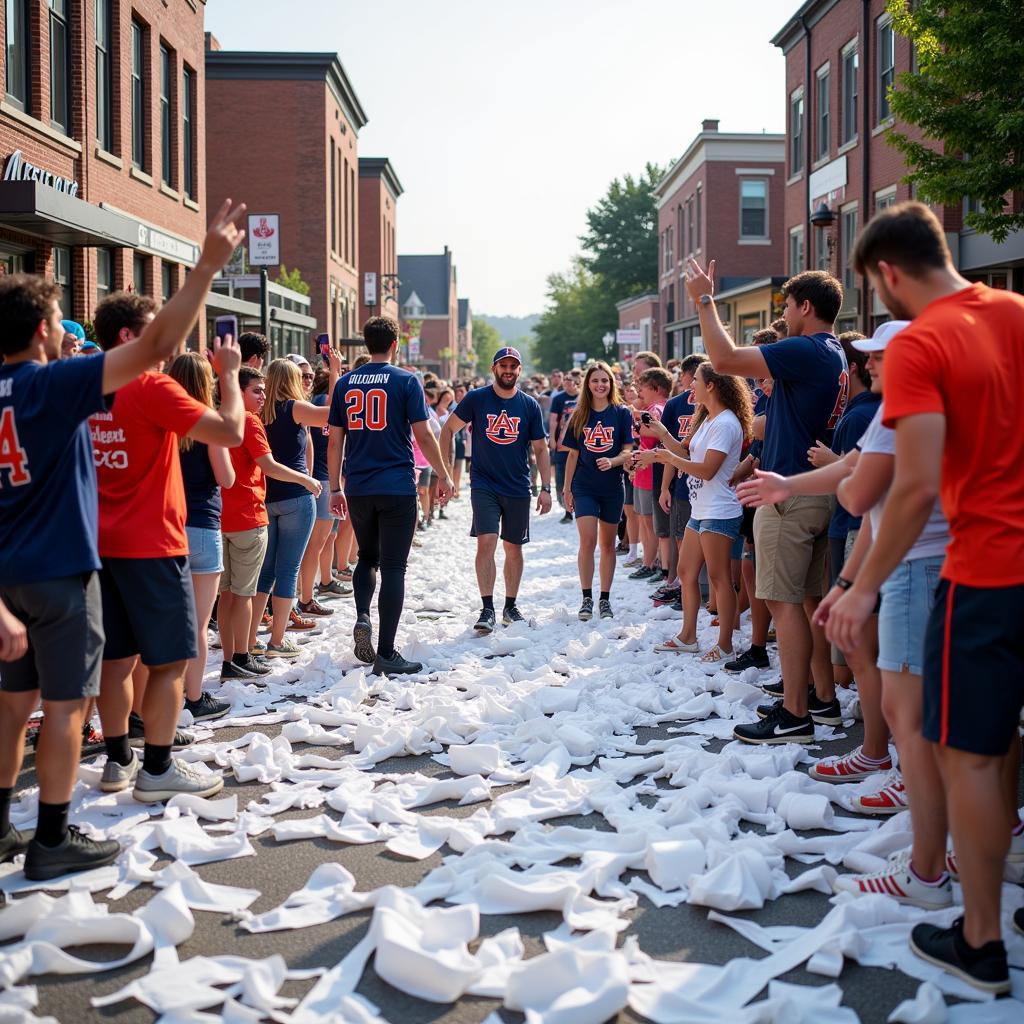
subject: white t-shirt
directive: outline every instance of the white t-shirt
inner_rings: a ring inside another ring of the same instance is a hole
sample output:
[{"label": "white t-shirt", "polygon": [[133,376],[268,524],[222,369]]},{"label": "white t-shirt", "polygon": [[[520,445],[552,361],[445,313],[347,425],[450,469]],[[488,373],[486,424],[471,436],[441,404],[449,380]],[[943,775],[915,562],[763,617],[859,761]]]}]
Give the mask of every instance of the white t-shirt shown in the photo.
[{"label": "white t-shirt", "polygon": [[[928,557],[944,555],[950,539],[949,528],[941,507],[941,501],[937,500],[920,535],[905,557],[906,561]],[[873,453],[895,456],[895,431],[884,426],[882,422],[884,399],[857,445],[862,454]],[[869,513],[873,536],[877,536],[887,495],[887,491]]]},{"label": "white t-shirt", "polygon": [[699,520],[708,519],[734,519],[743,515],[742,506],[729,482],[741,458],[743,439],[742,426],[733,412],[726,409],[712,419],[705,420],[692,438],[689,446],[692,463],[702,463],[709,450],[725,453],[725,458],[714,477],[709,480],[703,480],[691,474],[688,478],[688,484],[692,517]]}]

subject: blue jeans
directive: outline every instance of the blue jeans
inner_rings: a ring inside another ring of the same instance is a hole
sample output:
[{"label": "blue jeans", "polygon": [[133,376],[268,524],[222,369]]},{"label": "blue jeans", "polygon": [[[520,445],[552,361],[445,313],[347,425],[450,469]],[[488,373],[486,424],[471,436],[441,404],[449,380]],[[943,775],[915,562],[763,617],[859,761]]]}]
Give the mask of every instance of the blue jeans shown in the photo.
[{"label": "blue jeans", "polygon": [[270,593],[279,598],[295,598],[299,566],[314,525],[316,510],[315,500],[311,493],[302,496],[266,504],[269,519],[267,548],[258,583],[258,593]]}]

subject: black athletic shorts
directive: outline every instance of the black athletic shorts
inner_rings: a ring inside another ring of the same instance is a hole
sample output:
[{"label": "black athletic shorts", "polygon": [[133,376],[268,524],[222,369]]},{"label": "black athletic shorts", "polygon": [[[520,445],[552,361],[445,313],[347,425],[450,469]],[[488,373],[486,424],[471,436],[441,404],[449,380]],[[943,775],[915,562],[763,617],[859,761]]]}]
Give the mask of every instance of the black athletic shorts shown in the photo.
[{"label": "black athletic shorts", "polygon": [[28,649],[25,655],[13,662],[0,664],[0,690],[8,692],[30,692],[38,689],[44,701],[78,700],[99,694],[101,664],[104,642],[100,588],[97,573],[90,572],[44,581],[0,588],[0,595],[11,613],[27,626]]},{"label": "black athletic shorts", "polygon": [[1024,585],[999,588],[975,588],[941,579],[938,586],[925,634],[923,703],[924,707],[923,734],[926,739],[952,748],[986,756],[1003,756],[1016,741],[1024,698]]},{"label": "black athletic shorts", "polygon": [[512,544],[521,545],[529,542],[530,511],[532,498],[528,495],[524,497],[511,497],[474,487],[471,492],[471,500],[473,516],[470,536],[475,537],[488,534],[499,534],[502,540]]},{"label": "black athletic shorts", "polygon": [[752,547],[754,544],[753,524],[755,509],[752,507],[744,507],[742,521],[740,529],[740,534]]},{"label": "black athletic shorts", "polygon": [[188,556],[170,556],[158,558],[105,558],[100,574],[105,640],[103,660],[118,660],[139,655],[145,666],[156,666],[185,661],[197,656],[197,622]]}]

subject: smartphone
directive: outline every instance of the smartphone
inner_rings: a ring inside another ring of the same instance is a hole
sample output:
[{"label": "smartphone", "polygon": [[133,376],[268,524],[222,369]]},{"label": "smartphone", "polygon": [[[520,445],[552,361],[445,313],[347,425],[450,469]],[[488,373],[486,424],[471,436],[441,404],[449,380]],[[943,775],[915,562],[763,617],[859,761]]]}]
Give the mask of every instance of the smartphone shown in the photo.
[{"label": "smartphone", "polygon": [[229,336],[237,341],[239,336],[238,329],[238,318],[234,315],[224,315],[216,318],[214,322],[214,329],[216,337],[222,342]]},{"label": "smartphone", "polygon": [[322,359],[324,364],[328,366],[328,353],[330,349],[330,335],[327,333],[319,333],[316,338],[316,348]]},{"label": "smartphone", "polygon": [[641,423],[646,426],[651,424],[652,420],[652,415],[647,411],[641,413]]}]

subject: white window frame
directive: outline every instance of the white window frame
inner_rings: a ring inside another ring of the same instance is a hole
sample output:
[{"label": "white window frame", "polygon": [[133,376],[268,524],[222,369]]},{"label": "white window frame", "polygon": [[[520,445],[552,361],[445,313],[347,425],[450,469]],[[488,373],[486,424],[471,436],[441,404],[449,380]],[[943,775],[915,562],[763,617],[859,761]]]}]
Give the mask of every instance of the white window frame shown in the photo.
[{"label": "white window frame", "polygon": [[[738,176],[737,180],[739,185],[738,194],[739,218],[739,231],[738,236],[740,244],[749,243],[759,243],[770,241],[770,217],[771,213],[770,202],[770,179],[767,175],[748,175]],[[743,184],[747,181],[754,181],[761,182],[764,186],[764,233],[760,235],[744,234],[743,227]]]},{"label": "white window frame", "polygon": [[[814,151],[816,161],[827,160],[831,153],[831,71],[830,62],[825,62],[815,73],[815,128]],[[823,106],[821,102],[822,82],[825,82],[826,101]]]},{"label": "white window frame", "polygon": [[[859,135],[859,118],[861,101],[860,86],[859,37],[855,37],[842,48],[840,62],[841,93],[840,116],[840,146],[856,143]],[[852,79],[852,91],[847,77],[847,65],[851,57],[855,58],[856,65]],[[847,124],[848,102],[851,91],[854,99],[854,109],[852,113],[852,124]]]},{"label": "white window frame", "polygon": [[[858,201],[854,201],[840,207],[840,272],[839,276],[845,292],[857,288],[856,275],[853,270],[851,260],[853,248],[853,244],[861,226],[861,221]],[[852,213],[856,218],[856,228],[852,233],[847,231],[847,219]]]},{"label": "white window frame", "polygon": [[[790,229],[789,234],[789,242],[787,251],[788,269],[788,274],[791,276],[803,272],[806,257],[804,225],[800,224]],[[794,243],[799,238],[799,244],[801,257],[796,266],[793,265]]]},{"label": "white window frame", "polygon": [[[894,83],[896,62],[895,47],[895,33],[893,29],[891,16],[887,13],[879,17],[875,23],[875,125],[885,125],[892,117],[892,112],[886,96],[886,90],[883,86],[883,78],[886,73],[881,61],[881,38],[883,31],[888,30],[892,39],[891,56],[892,64],[887,68],[891,76],[890,84]],[[885,110],[883,114],[883,103]]]},{"label": "white window frame", "polygon": [[[789,103],[787,140],[791,179],[803,173],[804,167],[806,142],[804,133],[807,129],[807,106],[804,87],[801,85],[790,94]],[[800,120],[800,126],[799,145],[794,145],[796,138],[793,131],[794,119],[794,108],[799,101],[802,106]],[[799,168],[795,164],[795,155],[799,155]]]},{"label": "white window frame", "polygon": [[894,205],[896,201],[897,186],[893,184],[882,189],[876,190],[873,196],[874,208],[875,213]]}]

